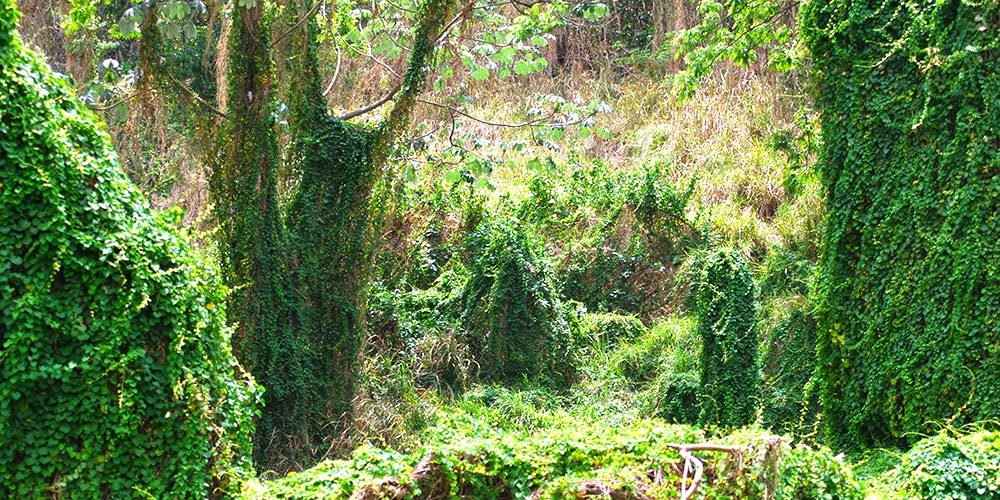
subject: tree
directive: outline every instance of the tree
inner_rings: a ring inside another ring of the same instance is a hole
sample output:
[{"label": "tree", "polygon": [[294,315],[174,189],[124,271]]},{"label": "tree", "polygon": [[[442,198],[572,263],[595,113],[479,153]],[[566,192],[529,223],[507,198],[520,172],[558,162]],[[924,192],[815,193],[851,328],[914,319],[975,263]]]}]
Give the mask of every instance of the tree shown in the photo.
[{"label": "tree", "polygon": [[224,308],[225,293],[216,276],[177,228],[177,212],[155,213],[120,169],[109,139],[95,115],[80,102],[64,79],[57,77],[39,57],[25,50],[14,29],[18,15],[13,0],[0,3],[0,218],[0,443],[0,496],[17,498],[70,497],[131,497],[141,492],[151,496],[203,497],[233,493],[248,474],[256,386],[244,376],[230,350]]},{"label": "tree", "polygon": [[1000,279],[1000,174],[997,137],[1000,90],[995,69],[999,53],[995,28],[1000,22],[1000,4],[957,1],[930,3],[906,1],[888,7],[838,1],[811,2],[803,13],[803,33],[813,56],[821,90],[818,102],[823,115],[820,166],[828,210],[817,286],[818,356],[826,432],[833,442],[846,447],[905,444],[932,430],[942,421],[952,424],[1000,417]]}]

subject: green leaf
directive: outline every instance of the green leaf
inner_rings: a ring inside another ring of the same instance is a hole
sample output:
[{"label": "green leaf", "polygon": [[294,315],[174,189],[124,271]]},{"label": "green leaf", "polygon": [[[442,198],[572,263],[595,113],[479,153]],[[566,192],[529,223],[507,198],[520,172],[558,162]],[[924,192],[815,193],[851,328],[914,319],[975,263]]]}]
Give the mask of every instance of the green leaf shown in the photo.
[{"label": "green leaf", "polygon": [[479,66],[474,70],[472,71],[471,76],[474,80],[479,81],[486,80],[489,76],[489,70],[483,66]]}]

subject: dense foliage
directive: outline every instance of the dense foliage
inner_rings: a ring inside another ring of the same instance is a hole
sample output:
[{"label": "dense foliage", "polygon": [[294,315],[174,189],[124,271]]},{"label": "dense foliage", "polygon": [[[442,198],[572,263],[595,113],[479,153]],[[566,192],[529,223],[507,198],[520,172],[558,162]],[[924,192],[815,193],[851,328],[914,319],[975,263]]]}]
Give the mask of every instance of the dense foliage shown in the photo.
[{"label": "dense foliage", "polygon": [[[23,43],[12,36],[13,4],[0,0],[0,155],[0,497],[152,497],[551,498],[858,498],[863,484],[869,497],[1000,497],[996,423],[967,421],[997,418],[997,175],[995,124],[998,6],[973,0],[873,3],[820,0],[803,3],[810,57],[798,40],[796,0],[541,0],[274,1],[270,0],[21,0]],[[72,85],[107,124],[131,187],[94,118],[70,97]],[[264,387],[262,402],[227,350],[231,330],[233,353]],[[21,45],[43,47],[59,77],[22,51]],[[193,252],[173,227],[181,219],[206,252]],[[156,207],[182,206],[188,213],[150,211],[137,189]],[[262,477],[247,478],[251,460]]]},{"label": "dense foliage", "polygon": [[[691,427],[665,425],[645,420],[626,427],[607,429],[563,419],[551,427],[528,432],[515,430],[498,433],[493,423],[463,416],[429,431],[426,446],[408,455],[362,447],[348,460],[323,463],[311,470],[269,483],[250,485],[244,495],[249,498],[327,498],[331,497],[378,498],[568,498],[599,496],[646,499],[675,497],[682,481],[684,461],[673,443],[697,443],[705,436]],[[696,487],[698,497],[739,498],[770,496],[780,498],[862,498],[861,489],[846,466],[825,450],[784,443],[759,434],[738,434],[723,438],[735,451],[695,451],[705,462],[705,474]]]},{"label": "dense foliage", "polygon": [[761,364],[763,379],[763,424],[785,433],[793,433],[801,436],[813,433],[820,409],[818,392],[815,387],[816,379],[816,323],[806,305],[793,303],[784,305],[787,309],[761,345]]},{"label": "dense foliage", "polygon": [[818,281],[819,361],[822,374],[822,395],[830,440],[851,447],[909,442],[935,420],[955,418],[962,422],[1000,417],[1000,285],[1000,186],[997,106],[1000,101],[1000,81],[996,72],[1000,7],[994,2],[953,1],[932,3],[905,1],[896,5],[834,1],[809,2],[803,27],[822,86],[819,103],[823,113],[823,149],[821,167],[829,213],[824,238],[824,254]]},{"label": "dense foliage", "polygon": [[756,319],[758,306],[755,286],[747,262],[736,252],[729,249],[720,249],[712,252],[705,258],[693,292],[698,313],[698,329],[702,341],[701,362],[701,384],[706,397],[701,403],[700,420],[704,423],[733,427],[747,425],[755,419],[760,397],[760,378],[757,358],[758,338]]},{"label": "dense foliage", "polygon": [[255,386],[240,370],[230,350],[224,311],[225,292],[215,275],[177,229],[177,212],[155,213],[121,170],[109,139],[93,113],[84,107],[65,80],[55,75],[39,57],[25,50],[14,29],[18,14],[12,1],[4,1],[0,10],[0,322],[0,496],[14,498],[68,497],[79,498],[154,496],[204,497],[233,491],[248,474]]},{"label": "dense foliage", "polygon": [[540,244],[513,224],[502,222],[484,222],[470,240],[471,251],[470,276],[462,295],[462,319],[470,335],[470,343],[483,379],[516,382],[524,378],[546,378],[555,383],[565,384],[572,375],[572,362],[570,349],[570,331],[552,279],[551,270],[540,254]]}]

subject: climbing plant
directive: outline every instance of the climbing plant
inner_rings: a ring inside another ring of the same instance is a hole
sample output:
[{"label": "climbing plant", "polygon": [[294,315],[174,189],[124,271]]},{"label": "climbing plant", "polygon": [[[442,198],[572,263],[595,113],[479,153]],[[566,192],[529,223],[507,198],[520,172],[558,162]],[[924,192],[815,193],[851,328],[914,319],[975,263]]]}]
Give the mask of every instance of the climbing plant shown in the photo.
[{"label": "climbing plant", "polygon": [[238,324],[234,341],[236,352],[265,389],[263,410],[258,425],[256,453],[259,463],[267,464],[263,457],[285,453],[284,437],[292,435],[298,440],[307,439],[308,403],[316,393],[308,367],[307,348],[298,328],[299,308],[291,291],[287,240],[277,199],[276,179],[279,162],[271,105],[273,91],[270,78],[269,21],[262,4],[233,10],[229,45],[239,50],[231,50],[228,67],[228,113],[221,126],[210,187],[220,234],[220,253],[224,275],[233,291],[229,298],[229,311]]},{"label": "climbing plant", "polygon": [[701,382],[703,393],[700,418],[702,423],[733,427],[747,425],[754,420],[759,400],[760,378],[757,356],[758,336],[756,324],[757,304],[756,290],[748,264],[735,250],[719,249],[709,254],[702,264],[693,291],[698,317],[698,330],[702,340],[701,367]]},{"label": "climbing plant", "polygon": [[552,271],[544,260],[540,243],[513,223],[485,221],[470,238],[470,276],[460,299],[462,320],[471,337],[472,350],[484,379],[517,382],[526,377],[542,378],[557,384],[565,383],[572,374],[572,362],[570,354],[570,331],[552,280]]},{"label": "climbing plant", "polygon": [[225,293],[216,276],[178,230],[178,212],[154,213],[120,168],[109,139],[94,114],[84,107],[65,80],[55,75],[39,57],[25,50],[14,30],[18,16],[13,0],[4,0],[0,9],[0,332],[0,498],[170,496],[200,498],[234,493],[248,472],[255,386],[240,370],[230,350],[224,311]]},{"label": "climbing plant", "polygon": [[978,421],[1000,417],[1000,293],[1000,147],[1000,78],[997,74],[1000,10],[998,3],[956,0],[930,3],[911,1],[884,3],[832,1],[810,2],[803,13],[803,33],[813,56],[821,88],[818,101],[823,113],[823,148],[820,166],[829,212],[817,292],[819,360],[823,405],[831,441],[849,447],[907,442],[930,430],[934,420]]}]

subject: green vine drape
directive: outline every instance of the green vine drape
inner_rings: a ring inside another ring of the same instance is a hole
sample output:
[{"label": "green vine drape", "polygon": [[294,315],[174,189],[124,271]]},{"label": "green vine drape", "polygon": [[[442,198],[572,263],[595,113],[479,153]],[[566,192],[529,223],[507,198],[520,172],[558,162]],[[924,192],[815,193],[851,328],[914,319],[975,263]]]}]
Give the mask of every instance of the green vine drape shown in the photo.
[{"label": "green vine drape", "polygon": [[218,279],[180,231],[178,212],[155,213],[122,171],[109,138],[96,116],[76,97],[68,82],[54,74],[41,58],[26,50],[14,31],[18,14],[13,0],[0,1],[0,444],[0,498],[130,498],[135,496],[200,498],[233,494],[250,471],[249,456],[255,388],[238,367],[231,351],[224,311],[225,292]]},{"label": "green vine drape", "polygon": [[824,412],[831,441],[848,447],[909,442],[946,419],[956,423],[1000,417],[1000,226],[1000,75],[995,71],[1000,60],[1000,3],[963,0],[887,2],[829,0],[809,2],[803,14],[803,32],[813,55],[820,82],[824,145],[820,164],[829,212],[818,284],[818,338]]}]

